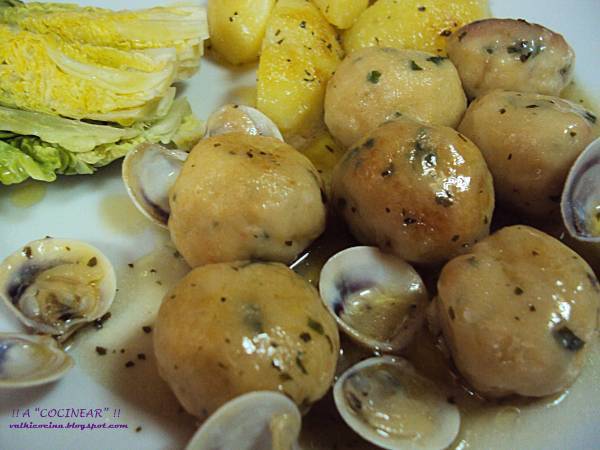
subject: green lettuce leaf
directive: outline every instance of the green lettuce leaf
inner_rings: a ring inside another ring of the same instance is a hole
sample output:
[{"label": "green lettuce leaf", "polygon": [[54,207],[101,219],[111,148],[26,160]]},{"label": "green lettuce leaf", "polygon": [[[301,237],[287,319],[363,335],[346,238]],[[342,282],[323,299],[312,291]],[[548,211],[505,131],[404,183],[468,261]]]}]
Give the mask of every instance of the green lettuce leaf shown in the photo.
[{"label": "green lettuce leaf", "polygon": [[124,139],[129,139],[139,136],[143,130],[132,128],[125,128],[92,124],[43,113],[20,110],[0,106],[0,139],[4,137],[3,133],[8,132],[18,135],[30,135],[39,137],[46,142],[56,144],[72,152],[85,152],[90,151],[102,144],[115,143]]},{"label": "green lettuce leaf", "polygon": [[[160,142],[166,144],[173,142],[180,136],[180,129],[187,124],[187,128],[182,132],[191,145],[200,139],[203,133],[203,124],[194,117],[190,105],[184,97],[175,101],[167,116],[153,123],[139,124],[133,129],[135,137],[98,145],[88,151],[72,151],[57,143],[47,142],[40,136],[16,136],[12,133],[0,134],[0,184],[6,185],[19,183],[29,178],[50,182],[55,180],[58,175],[93,174],[97,168],[105,166],[124,156],[137,145],[148,142],[153,143]],[[189,123],[195,124],[195,128],[191,129]],[[82,122],[72,121],[81,126]],[[30,129],[36,128],[34,123]],[[72,142],[70,146],[78,146]]]}]

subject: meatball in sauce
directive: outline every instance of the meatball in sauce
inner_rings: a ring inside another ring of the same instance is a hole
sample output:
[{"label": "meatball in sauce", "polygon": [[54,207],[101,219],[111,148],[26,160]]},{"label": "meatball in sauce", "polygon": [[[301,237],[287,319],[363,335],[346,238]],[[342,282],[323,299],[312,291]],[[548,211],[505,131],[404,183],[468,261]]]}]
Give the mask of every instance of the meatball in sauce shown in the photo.
[{"label": "meatball in sauce", "polygon": [[474,98],[496,89],[530,92],[557,96],[572,81],[575,59],[575,53],[562,36],[540,25],[529,23],[523,20],[505,19],[488,19],[470,23],[455,32],[449,40],[447,49],[450,58],[458,70],[465,90],[469,98]]},{"label": "meatball in sauce", "polygon": [[600,288],[596,276],[584,260],[563,244],[542,232],[526,226],[512,226],[501,230],[476,245],[469,254],[455,258],[444,267],[438,282],[437,306],[444,337],[457,368],[479,393],[489,397],[501,397],[515,394],[523,396],[540,397],[560,392],[572,384],[579,374],[597,334],[600,303]]},{"label": "meatball in sauce", "polygon": [[492,178],[479,149],[468,139],[451,128],[430,126],[408,119],[398,119],[381,125],[350,149],[334,170],[332,189],[334,202],[355,237],[362,243],[379,247],[413,263],[432,264],[444,262],[466,250],[471,245],[488,234],[494,207],[494,194]]},{"label": "meatball in sauce", "polygon": [[385,121],[403,116],[410,117],[431,124],[455,127],[459,122],[466,108],[466,100],[457,71],[451,61],[446,58],[414,50],[402,50],[391,48],[377,48],[373,47],[356,52],[345,59],[329,82],[325,99],[325,121],[332,135],[347,148]]}]

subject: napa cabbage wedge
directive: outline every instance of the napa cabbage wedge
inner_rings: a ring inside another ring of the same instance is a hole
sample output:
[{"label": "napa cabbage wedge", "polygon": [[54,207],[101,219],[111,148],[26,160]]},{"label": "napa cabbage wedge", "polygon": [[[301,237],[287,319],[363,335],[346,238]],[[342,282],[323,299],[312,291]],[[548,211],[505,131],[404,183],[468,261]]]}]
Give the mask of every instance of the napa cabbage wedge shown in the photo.
[{"label": "napa cabbage wedge", "polygon": [[195,118],[189,104],[185,98],[179,98],[173,102],[171,109],[162,119],[149,123],[139,123],[131,128],[122,128],[105,125],[97,125],[36,113],[0,108],[0,183],[5,185],[19,183],[29,178],[44,181],[54,181],[58,175],[93,174],[97,168],[105,166],[117,159],[122,157],[138,145],[147,142],[168,144],[172,143],[186,150],[203,136],[204,124]]},{"label": "napa cabbage wedge", "polygon": [[162,116],[169,110],[175,95],[174,83],[177,71],[175,53],[172,49],[154,50],[142,52],[128,52],[121,50],[84,44],[68,44],[54,36],[39,35],[0,24],[0,105],[41,112],[77,119],[90,119],[129,125],[135,122],[153,120]]},{"label": "napa cabbage wedge", "polygon": [[112,47],[126,51],[170,48],[175,49],[178,65],[177,80],[187,79],[197,71],[203,51],[203,41],[208,38],[208,27],[205,9],[196,2],[165,7],[157,7],[133,11],[128,10],[116,11],[93,7],[82,7],[71,4],[41,3],[37,2],[25,3],[13,0],[0,1],[0,23],[9,24],[40,35],[55,35],[65,42],[76,43],[84,43],[102,47]]}]

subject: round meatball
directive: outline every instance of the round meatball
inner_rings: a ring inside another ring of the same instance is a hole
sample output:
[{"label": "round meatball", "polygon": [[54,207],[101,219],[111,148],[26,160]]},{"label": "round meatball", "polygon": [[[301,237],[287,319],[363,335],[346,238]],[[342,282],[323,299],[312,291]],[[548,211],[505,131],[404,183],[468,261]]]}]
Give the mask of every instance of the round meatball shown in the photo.
[{"label": "round meatball", "polygon": [[416,263],[440,263],[452,258],[489,233],[489,228],[494,206],[493,182],[482,155],[474,144],[451,128],[430,126],[408,119],[399,119],[382,124],[347,153],[334,170],[332,190],[335,203],[355,237],[364,244],[375,245],[408,261]]},{"label": "round meatball", "polygon": [[191,152],[169,195],[171,213],[168,225],[173,243],[191,267],[212,263],[251,259],[290,262],[324,231],[326,212],[322,183],[317,171],[307,158],[290,146],[274,138],[232,133],[203,140]]},{"label": "round meatball", "polygon": [[481,150],[493,175],[499,201],[513,207],[522,214],[530,218],[546,218],[549,214],[558,217],[561,193],[570,168],[587,145],[600,135],[600,128],[594,115],[574,104],[559,98],[527,93],[492,91],[471,104],[459,128],[461,132],[473,141]]},{"label": "round meatball", "polygon": [[167,295],[160,309],[154,331],[154,348],[160,374],[167,382],[185,409],[197,417],[204,418],[231,399],[251,391],[270,390],[283,392],[303,408],[320,399],[328,390],[334,377],[339,350],[339,336],[335,321],[328,312],[315,289],[301,277],[280,263],[246,263],[238,262],[209,265],[194,269]]},{"label": "round meatball", "polygon": [[419,51],[372,47],[357,51],[345,59],[329,82],[325,99],[325,121],[331,133],[339,142],[348,147],[385,121],[402,116],[408,116],[426,123],[453,127],[457,126],[466,108],[466,98],[456,69],[448,59]]},{"label": "round meatball", "polygon": [[550,236],[527,226],[511,226],[503,229],[475,246],[470,254],[457,257],[444,267],[439,280],[437,306],[443,333],[458,369],[477,391],[489,397],[499,397],[515,394],[534,397],[550,395],[564,390],[577,378],[597,332],[600,301],[600,290],[597,278],[585,261],[574,252]]},{"label": "round meatball", "polygon": [[558,95],[572,80],[575,58],[574,52],[562,36],[540,25],[529,23],[523,20],[505,19],[487,19],[468,24],[454,33],[448,42],[447,50],[450,58],[457,68],[468,96],[473,99],[494,89],[500,89],[554,95]]}]

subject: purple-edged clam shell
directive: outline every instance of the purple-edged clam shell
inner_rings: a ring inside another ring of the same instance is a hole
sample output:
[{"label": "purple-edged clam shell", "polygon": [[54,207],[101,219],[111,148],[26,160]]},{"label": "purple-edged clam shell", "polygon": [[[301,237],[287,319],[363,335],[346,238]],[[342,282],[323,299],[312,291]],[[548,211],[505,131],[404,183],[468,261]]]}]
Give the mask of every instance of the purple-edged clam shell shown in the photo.
[{"label": "purple-edged clam shell", "polygon": [[566,181],[561,201],[561,212],[565,226],[571,236],[580,241],[600,243],[600,138],[589,145],[579,157],[571,169]]}]

